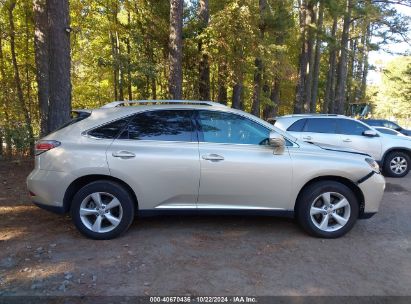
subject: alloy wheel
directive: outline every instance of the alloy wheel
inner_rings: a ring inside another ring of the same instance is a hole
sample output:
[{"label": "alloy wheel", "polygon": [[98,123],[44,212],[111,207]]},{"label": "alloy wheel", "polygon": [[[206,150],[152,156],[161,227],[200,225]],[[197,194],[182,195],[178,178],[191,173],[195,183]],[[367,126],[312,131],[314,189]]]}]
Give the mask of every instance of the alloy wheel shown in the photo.
[{"label": "alloy wheel", "polygon": [[350,218],[351,213],[351,209],[350,205],[348,201],[342,194],[335,192],[325,192],[314,199],[311,205],[310,212],[310,216],[311,220],[316,227],[321,230],[327,232],[331,232],[336,231],[340,229],[346,225]]},{"label": "alloy wheel", "polygon": [[101,233],[105,233],[111,231],[117,227],[120,223],[122,219],[123,215],[123,210],[120,201],[116,197],[109,193],[103,192],[94,192],[86,197],[81,203],[79,212],[82,223],[90,230],[94,232]]},{"label": "alloy wheel", "polygon": [[400,156],[395,156],[390,162],[390,168],[392,172],[398,175],[403,174],[407,169],[408,165],[407,161],[404,157]]}]

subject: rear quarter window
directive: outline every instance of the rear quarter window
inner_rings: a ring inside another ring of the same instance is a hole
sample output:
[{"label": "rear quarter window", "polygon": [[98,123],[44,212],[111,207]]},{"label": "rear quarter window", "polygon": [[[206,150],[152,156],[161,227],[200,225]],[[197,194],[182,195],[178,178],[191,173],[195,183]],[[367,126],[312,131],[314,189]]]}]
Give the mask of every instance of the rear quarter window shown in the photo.
[{"label": "rear quarter window", "polygon": [[129,117],[121,119],[106,124],[102,126],[96,128],[92,130],[87,133],[88,135],[96,138],[107,139],[113,139],[117,137],[120,133],[127,125],[130,119]]}]

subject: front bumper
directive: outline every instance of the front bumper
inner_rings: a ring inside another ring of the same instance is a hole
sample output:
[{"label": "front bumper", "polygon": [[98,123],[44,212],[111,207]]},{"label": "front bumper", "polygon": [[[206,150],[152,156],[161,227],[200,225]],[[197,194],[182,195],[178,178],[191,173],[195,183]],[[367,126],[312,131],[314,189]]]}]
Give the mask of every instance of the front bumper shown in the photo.
[{"label": "front bumper", "polygon": [[385,187],[385,180],[382,174],[378,174],[374,173],[364,181],[358,183],[358,186],[361,190],[364,196],[364,215],[372,215],[378,212],[381,201],[384,193]]},{"label": "front bumper", "polygon": [[63,172],[44,170],[38,169],[34,169],[27,178],[27,186],[33,203],[42,208],[59,213],[63,213],[65,212],[63,204],[64,195],[66,190],[74,178],[70,174]]}]

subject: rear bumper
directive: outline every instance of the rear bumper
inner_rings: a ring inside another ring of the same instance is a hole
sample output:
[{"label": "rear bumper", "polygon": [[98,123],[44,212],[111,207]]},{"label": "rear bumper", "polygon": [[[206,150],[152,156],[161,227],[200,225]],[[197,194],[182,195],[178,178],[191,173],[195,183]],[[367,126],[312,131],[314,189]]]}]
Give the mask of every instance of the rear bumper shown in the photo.
[{"label": "rear bumper", "polygon": [[70,174],[63,172],[34,169],[27,178],[27,187],[30,192],[33,203],[42,208],[59,213],[63,213],[64,211],[63,200],[65,192],[73,178]]},{"label": "rear bumper", "polygon": [[66,213],[66,211],[64,207],[54,206],[49,205],[45,205],[41,203],[35,202],[37,201],[32,201],[33,204],[42,209],[58,214],[62,214]]},{"label": "rear bumper", "polygon": [[373,174],[365,180],[358,184],[358,186],[361,190],[364,196],[364,214],[361,218],[367,218],[367,213],[369,218],[374,214],[378,212],[385,188],[385,181],[384,177],[380,174]]}]

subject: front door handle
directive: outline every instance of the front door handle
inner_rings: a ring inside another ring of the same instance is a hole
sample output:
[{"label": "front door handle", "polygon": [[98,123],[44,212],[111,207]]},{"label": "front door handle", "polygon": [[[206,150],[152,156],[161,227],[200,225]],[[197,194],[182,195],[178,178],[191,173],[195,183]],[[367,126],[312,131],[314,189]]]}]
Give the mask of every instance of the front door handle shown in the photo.
[{"label": "front door handle", "polygon": [[348,143],[352,142],[352,140],[348,138],[346,139],[345,139],[342,141]]},{"label": "front door handle", "polygon": [[312,140],[312,137],[311,136],[307,136],[302,138],[305,140]]},{"label": "front door handle", "polygon": [[121,151],[113,152],[112,155],[114,157],[116,157],[124,159],[134,158],[136,155],[133,153],[129,151],[125,151],[123,150]]},{"label": "front door handle", "polygon": [[204,155],[201,157],[205,160],[216,161],[220,161],[224,160],[224,157],[220,155],[216,154],[206,154],[208,155]]}]

